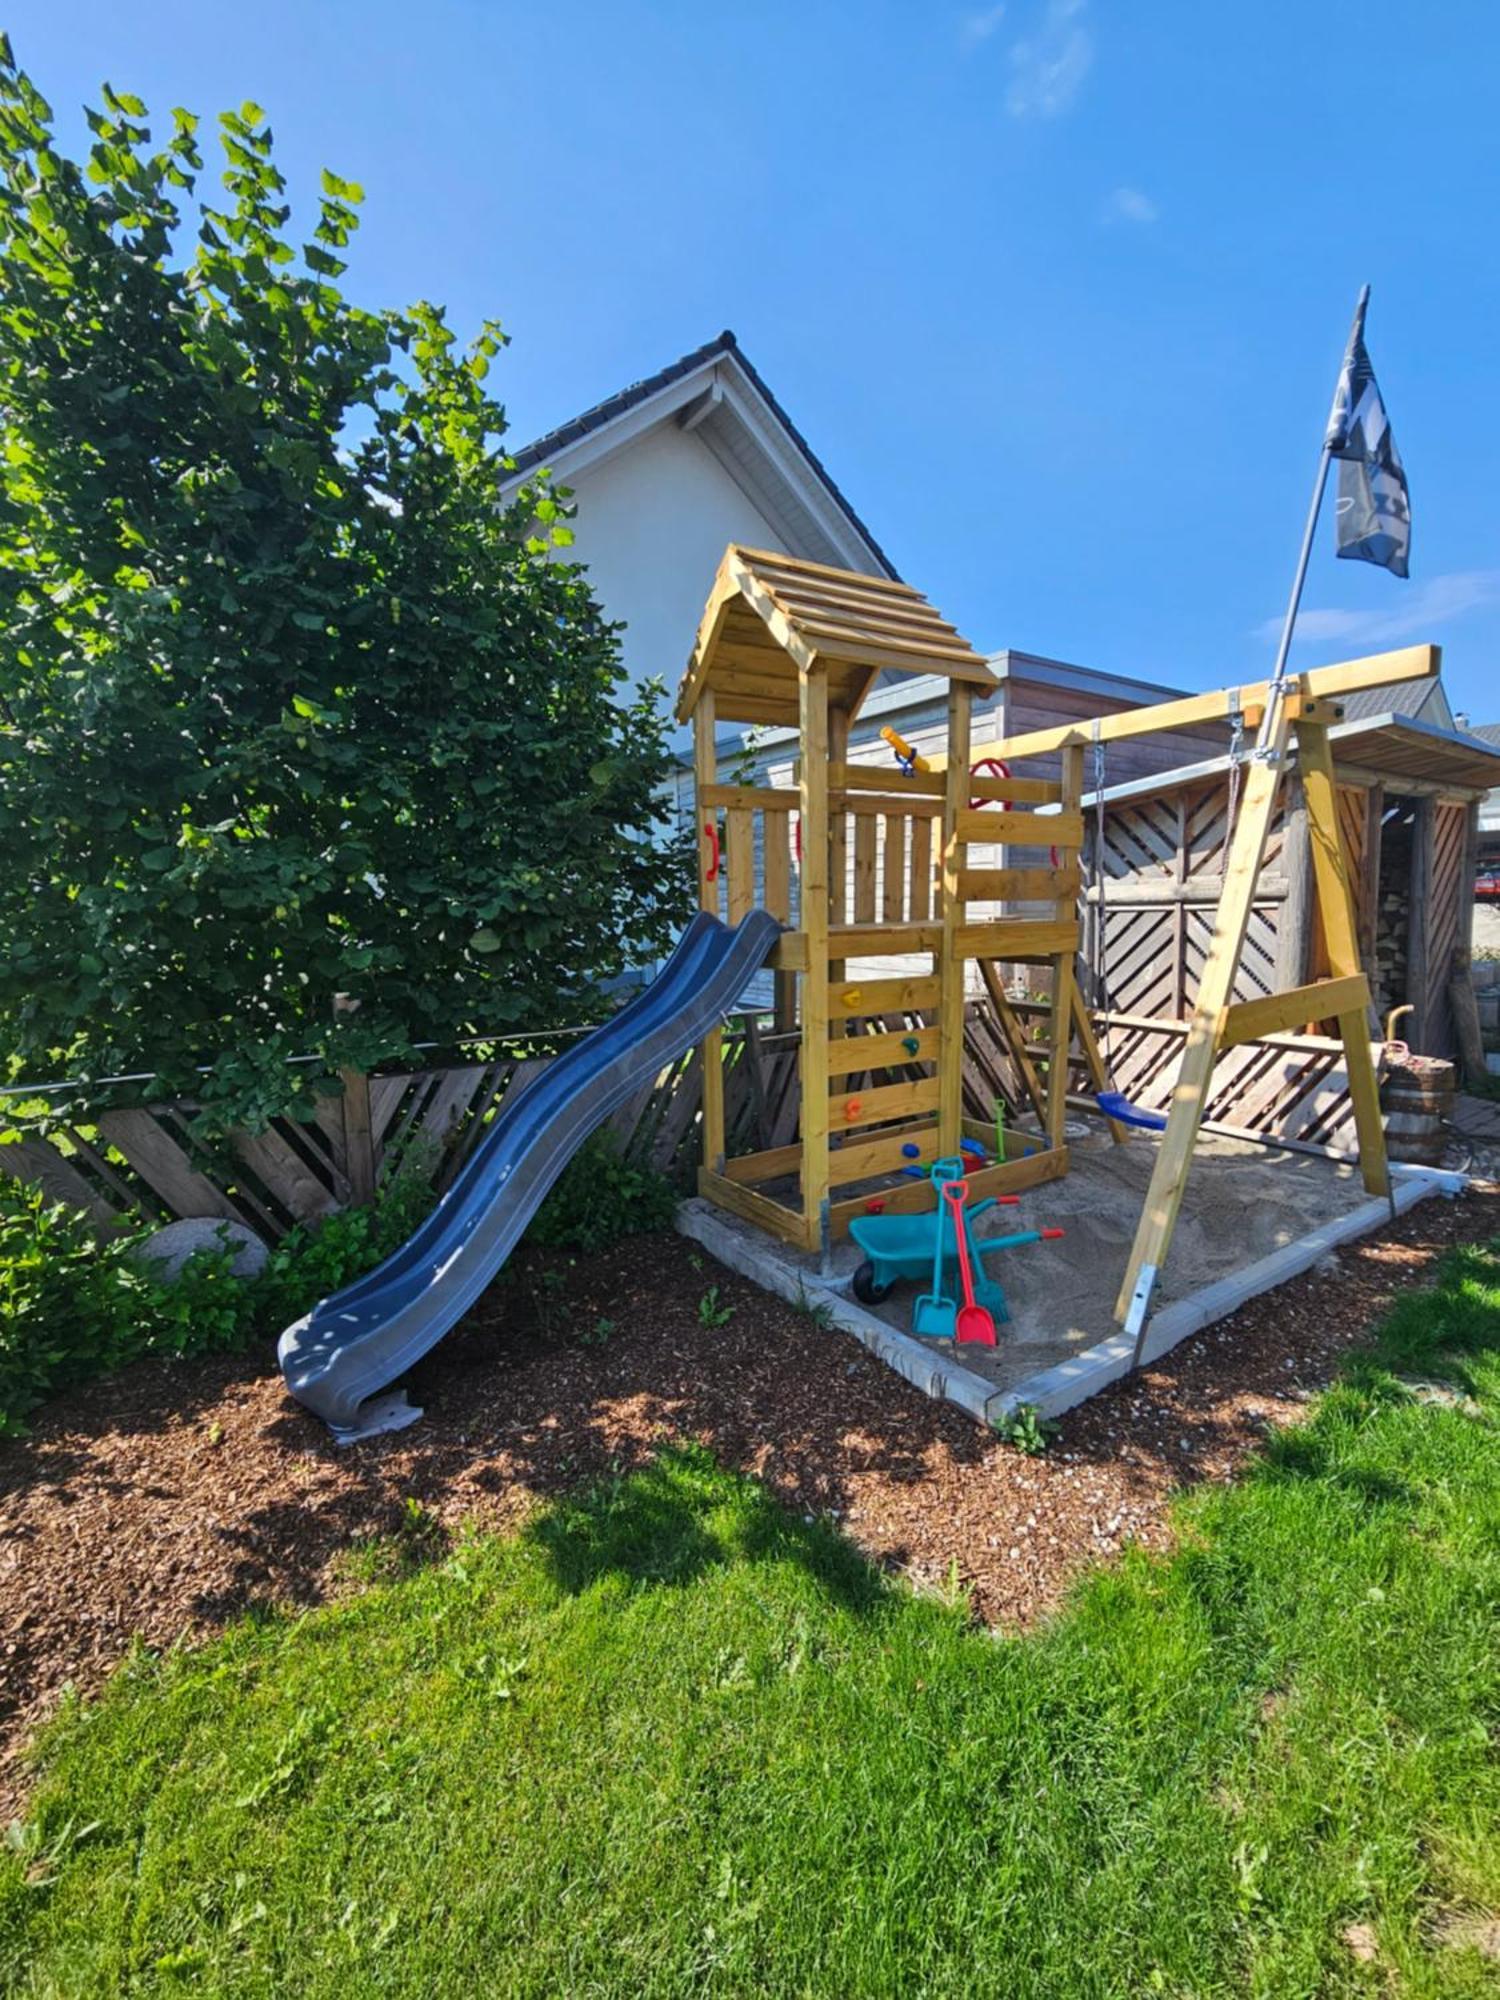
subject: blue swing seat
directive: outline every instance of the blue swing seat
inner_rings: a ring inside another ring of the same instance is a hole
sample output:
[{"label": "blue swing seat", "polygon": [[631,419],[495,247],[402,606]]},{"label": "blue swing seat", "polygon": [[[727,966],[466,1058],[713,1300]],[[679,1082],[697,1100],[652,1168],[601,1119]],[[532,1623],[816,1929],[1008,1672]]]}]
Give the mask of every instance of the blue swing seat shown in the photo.
[{"label": "blue swing seat", "polygon": [[1114,1122],[1147,1130],[1164,1131],[1167,1125],[1166,1116],[1132,1105],[1120,1092],[1097,1092],[1094,1101],[1105,1116]]}]

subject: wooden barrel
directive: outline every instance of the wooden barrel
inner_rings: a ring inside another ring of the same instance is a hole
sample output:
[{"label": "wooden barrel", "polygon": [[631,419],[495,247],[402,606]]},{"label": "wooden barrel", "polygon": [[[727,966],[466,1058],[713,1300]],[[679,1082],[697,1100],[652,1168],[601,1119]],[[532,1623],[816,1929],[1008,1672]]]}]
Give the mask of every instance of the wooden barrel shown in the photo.
[{"label": "wooden barrel", "polygon": [[1409,1055],[1392,1064],[1382,1084],[1381,1095],[1389,1157],[1395,1161],[1432,1166],[1440,1164],[1446,1143],[1445,1121],[1451,1116],[1455,1091],[1455,1065],[1448,1061]]}]

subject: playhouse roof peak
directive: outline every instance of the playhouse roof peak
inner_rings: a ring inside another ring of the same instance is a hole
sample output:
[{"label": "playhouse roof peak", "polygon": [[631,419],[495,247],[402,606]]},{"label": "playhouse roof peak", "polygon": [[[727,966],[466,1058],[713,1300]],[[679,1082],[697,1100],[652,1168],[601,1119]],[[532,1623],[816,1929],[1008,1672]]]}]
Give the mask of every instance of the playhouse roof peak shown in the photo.
[{"label": "playhouse roof peak", "polygon": [[855,713],[877,680],[888,671],[949,677],[988,690],[999,685],[988,664],[918,590],[898,581],[731,543],[721,561],[677,699],[677,718],[686,722],[706,690],[713,690],[717,720],[795,726],[799,718],[799,672],[815,665],[827,670],[830,705]]}]

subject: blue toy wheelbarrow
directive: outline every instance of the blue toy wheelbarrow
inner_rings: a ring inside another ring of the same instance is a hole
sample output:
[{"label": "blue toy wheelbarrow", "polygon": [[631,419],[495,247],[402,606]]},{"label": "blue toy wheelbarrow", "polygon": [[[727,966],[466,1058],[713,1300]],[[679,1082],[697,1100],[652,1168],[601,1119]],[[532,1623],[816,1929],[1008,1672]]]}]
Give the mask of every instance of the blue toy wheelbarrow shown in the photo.
[{"label": "blue toy wheelbarrow", "polygon": [[[938,1209],[928,1214],[868,1214],[850,1221],[850,1235],[864,1255],[852,1278],[853,1295],[865,1304],[882,1303],[898,1281],[927,1278],[933,1282],[932,1309],[914,1322],[914,1331],[933,1337],[951,1337],[958,1303],[942,1297],[941,1272],[944,1256],[958,1257],[953,1223],[941,1201]],[[1025,1231],[978,1241],[969,1233],[975,1302],[987,1308],[997,1323],[1009,1318],[1002,1286],[985,1270],[983,1260],[1001,1251],[1063,1234],[1059,1229]],[[960,1211],[964,1226],[996,1205],[1017,1205],[1017,1196],[988,1197]],[[956,1177],[962,1170],[959,1163],[939,1162],[932,1171],[935,1181]]]}]

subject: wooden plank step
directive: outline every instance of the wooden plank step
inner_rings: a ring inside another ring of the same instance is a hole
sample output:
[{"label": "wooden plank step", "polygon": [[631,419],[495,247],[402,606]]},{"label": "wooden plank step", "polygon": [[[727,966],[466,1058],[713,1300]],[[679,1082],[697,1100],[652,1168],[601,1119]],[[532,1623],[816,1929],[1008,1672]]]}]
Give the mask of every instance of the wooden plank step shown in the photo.
[{"label": "wooden plank step", "polygon": [[[828,1068],[830,1079],[867,1071],[898,1067],[909,1063],[936,1061],[941,1035],[936,1027],[908,1031],[849,1035],[835,1033],[830,1036]],[[917,1045],[914,1053],[904,1046],[909,1039]]]},{"label": "wooden plank step", "polygon": [[1079,927],[1076,920],[1056,920],[1009,918],[993,922],[962,925],[956,933],[955,950],[961,957],[1010,959],[1021,962],[1042,960],[1075,953],[1078,947]]},{"label": "wooden plank step", "polygon": [[[972,1202],[1003,1193],[1020,1193],[1062,1177],[1068,1170],[1068,1153],[1066,1147],[1038,1151],[1027,1158],[998,1163],[972,1171],[966,1175]],[[924,1213],[933,1210],[934,1194],[930,1178],[910,1179],[876,1195],[857,1197],[830,1204],[830,1230],[835,1242],[847,1239],[850,1222],[870,1212],[871,1200],[882,1203],[884,1213]]]},{"label": "wooden plank step", "polygon": [[1039,901],[1054,902],[1065,897],[1077,897],[1081,886],[1081,871],[1076,863],[1057,868],[984,869],[960,871],[959,895],[961,901]]},{"label": "wooden plank step", "polygon": [[836,1097],[831,1101],[830,1128],[834,1131],[851,1131],[898,1118],[913,1118],[937,1110],[939,1090],[938,1079],[934,1077],[912,1082],[901,1082],[887,1086],[856,1091],[841,1099]]},{"label": "wooden plank step", "polygon": [[1083,814],[1077,811],[1040,814],[1019,812],[999,814],[981,809],[965,809],[957,814],[957,837],[962,843],[1040,846],[1052,846],[1062,850],[1076,850],[1082,846],[1084,830]]},{"label": "wooden plank step", "polygon": [[860,1016],[923,1011],[938,1006],[940,994],[940,981],[936,975],[918,977],[855,981],[830,988],[829,1013],[833,1019],[848,1019]]}]

